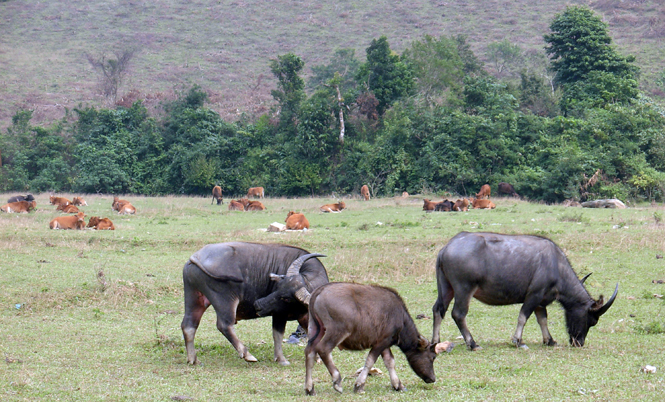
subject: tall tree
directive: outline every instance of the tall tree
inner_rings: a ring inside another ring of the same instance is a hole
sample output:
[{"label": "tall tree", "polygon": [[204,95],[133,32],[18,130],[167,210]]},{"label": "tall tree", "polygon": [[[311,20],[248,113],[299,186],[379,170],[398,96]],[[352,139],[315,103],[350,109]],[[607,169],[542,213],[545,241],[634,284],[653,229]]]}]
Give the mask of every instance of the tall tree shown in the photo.
[{"label": "tall tree", "polygon": [[638,68],[632,64],[635,60],[634,56],[623,57],[617,53],[611,44],[612,40],[607,31],[608,25],[597,16],[589,8],[580,6],[567,7],[564,13],[557,15],[550,26],[552,33],[544,35],[544,39],[547,44],[545,48],[552,61],[552,67],[556,73],[555,81],[559,84],[567,84],[586,79],[591,72],[596,71],[611,73],[621,78],[635,78],[638,72]]},{"label": "tall tree", "polygon": [[380,117],[397,99],[410,93],[414,86],[414,80],[411,70],[406,63],[401,60],[400,56],[392,52],[385,36],[382,36],[378,39],[373,39],[370,45],[366,50],[367,60],[360,68],[356,77],[357,81],[376,97],[378,101],[377,111]]},{"label": "tall tree", "polygon": [[306,96],[304,91],[305,83],[303,79],[299,76],[304,66],[304,61],[298,56],[292,53],[288,53],[270,61],[270,67],[273,74],[278,80],[278,89],[270,91],[273,98],[279,103],[280,111],[280,124],[282,131],[288,131],[295,135],[296,129],[297,119],[301,103]]},{"label": "tall tree", "polygon": [[118,91],[122,84],[125,77],[128,72],[130,63],[136,53],[136,49],[127,49],[120,51],[114,51],[112,58],[103,54],[98,57],[94,57],[93,55],[86,53],[86,58],[91,65],[100,75],[100,84],[103,94],[110,99],[114,103],[116,102]]}]

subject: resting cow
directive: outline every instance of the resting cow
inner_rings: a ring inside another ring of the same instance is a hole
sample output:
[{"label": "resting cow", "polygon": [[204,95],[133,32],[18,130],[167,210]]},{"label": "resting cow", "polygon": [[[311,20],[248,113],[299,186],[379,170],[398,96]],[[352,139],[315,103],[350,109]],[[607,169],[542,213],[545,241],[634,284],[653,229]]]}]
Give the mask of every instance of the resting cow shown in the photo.
[{"label": "resting cow", "polygon": [[85,216],[83,212],[80,212],[76,215],[67,216],[54,218],[49,225],[50,229],[74,229],[79,230],[84,229],[86,224],[84,218]]},{"label": "resting cow", "polygon": [[471,200],[471,204],[474,209],[492,209],[496,208],[496,206],[491,200],[487,199],[473,199]]},{"label": "resting cow", "polygon": [[249,201],[246,206],[244,210],[251,211],[262,211],[266,209],[266,207],[259,201]]},{"label": "resting cow", "polygon": [[21,201],[29,201],[27,202],[35,201],[35,199],[33,195],[31,194],[27,194],[29,195],[23,196],[20,195],[11,197],[8,199],[8,203],[11,203]]},{"label": "resting cow", "polygon": [[223,204],[222,188],[219,186],[214,186],[212,192],[213,200],[211,201],[211,205],[215,200],[217,201],[217,205],[222,204]]},{"label": "resting cow", "polygon": [[291,230],[298,230],[309,229],[310,226],[308,221],[305,216],[301,213],[297,213],[291,210],[287,215],[286,221],[286,229]]},{"label": "resting cow", "polygon": [[36,208],[36,201],[21,201],[11,202],[1,207],[0,208],[3,212],[10,213],[28,213],[32,210]]},{"label": "resting cow", "polygon": [[484,199],[486,196],[488,200],[489,199],[491,194],[491,189],[489,185],[490,184],[484,184],[481,188],[479,192],[477,193],[475,198],[480,199]]},{"label": "resting cow", "polygon": [[67,205],[72,203],[71,201],[66,198],[62,197],[58,197],[54,196],[51,195],[49,198],[50,204],[58,206],[59,205]]},{"label": "resting cow", "polygon": [[231,200],[228,205],[228,210],[231,211],[244,211],[245,208],[244,207],[243,203],[239,200]]},{"label": "resting cow", "polygon": [[457,199],[453,207],[453,211],[468,211],[468,207],[470,203],[468,199],[464,198],[464,199]]},{"label": "resting cow", "polygon": [[321,207],[320,206],[320,211],[328,213],[326,212],[338,213],[342,211],[342,210],[346,208],[345,203],[341,201],[335,204],[327,204]]},{"label": "resting cow", "polygon": [[253,187],[248,189],[247,198],[257,197],[260,198],[264,198],[264,188],[262,187]]},{"label": "resting cow", "polygon": [[80,212],[77,206],[76,206],[72,204],[59,204],[56,209],[57,211],[61,211],[64,213],[76,213]]},{"label": "resting cow", "polygon": [[97,230],[115,230],[115,228],[113,223],[109,218],[90,217],[87,227],[89,228],[93,228]]},{"label": "resting cow", "polygon": [[88,206],[87,202],[81,197],[74,197],[72,201],[72,205],[79,206]]},{"label": "resting cow", "polygon": [[451,211],[454,205],[453,202],[446,199],[446,200],[443,201],[436,204],[435,205],[435,211],[444,212],[446,212]]},{"label": "resting cow", "polygon": [[370,195],[369,188],[367,185],[363,185],[361,188],[361,194],[363,198],[365,201],[369,201],[370,199]]},{"label": "resting cow", "polygon": [[369,371],[380,355],[389,373],[390,381],[394,390],[401,391],[405,389],[395,372],[395,362],[390,347],[396,345],[401,349],[414,372],[426,383],[432,383],[436,380],[433,364],[434,359],[442,351],[450,351],[453,345],[449,342],[432,344],[419,333],[401,297],[392,289],[374,285],[364,285],[353,283],[331,283],[320,287],[312,293],[309,304],[309,340],[305,349],[306,369],[305,391],[307,395],[315,395],[312,373],[316,355],[320,356],[333,379],[333,389],[342,393],[342,376],[333,363],[331,352],[336,347],[342,350],[370,350],[365,363],[355,383],[354,392],[363,393]]},{"label": "resting cow", "polygon": [[127,202],[125,203],[118,204],[118,213],[119,215],[134,214],[136,213],[136,208],[130,203]]},{"label": "resting cow", "polygon": [[460,232],[438,253],[436,264],[438,296],[433,308],[434,318],[432,343],[438,341],[441,322],[453,297],[456,301],[451,314],[470,350],[479,349],[465,322],[471,296],[488,305],[505,305],[522,303],[517,325],[512,341],[518,347],[526,348],[521,338],[525,323],[534,311],[541,329],[544,344],[551,346],[556,344],[549,332],[547,325],[547,306],[557,299],[565,309],[565,318],[571,346],[583,346],[588,331],[611,306],[618,292],[618,283],[611,298],[604,305],[602,296],[596,302],[583,286],[584,278],[579,280],[562,250],[549,239],[530,235],[508,235],[493,233],[476,233]]},{"label": "resting cow", "polygon": [[429,200],[430,199],[423,199],[424,204],[423,207],[423,211],[429,212],[434,211],[438,202],[434,202]]},{"label": "resting cow", "polygon": [[217,315],[217,328],[231,343],[244,361],[253,362],[258,361],[237,337],[233,326],[237,321],[272,316],[272,321],[275,361],[282,365],[289,364],[282,351],[282,341],[287,321],[298,320],[303,327],[307,328],[307,305],[312,291],[328,282],[327,270],[317,258],[322,254],[311,254],[300,248],[285,245],[232,242],[207,245],[192,255],[183,268],[184,296],[185,313],[181,326],[185,342],[188,363],[196,365],[195,335],[203,314],[211,304]]}]

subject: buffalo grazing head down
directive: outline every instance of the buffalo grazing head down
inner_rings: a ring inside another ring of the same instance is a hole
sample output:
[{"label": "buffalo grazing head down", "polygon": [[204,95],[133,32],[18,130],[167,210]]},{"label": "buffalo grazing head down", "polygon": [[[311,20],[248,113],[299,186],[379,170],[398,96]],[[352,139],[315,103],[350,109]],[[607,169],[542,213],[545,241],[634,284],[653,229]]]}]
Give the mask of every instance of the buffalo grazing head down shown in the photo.
[{"label": "buffalo grazing head down", "polygon": [[326,257],[325,255],[316,253],[306,254],[301,256],[291,263],[285,275],[281,275],[270,273],[270,279],[276,283],[274,291],[267,296],[258,300],[254,303],[254,307],[258,316],[268,316],[278,311],[283,311],[286,305],[293,303],[301,303],[304,305],[309,305],[310,293],[307,288],[305,278],[301,275],[300,271],[305,262],[311,258],[320,257]]},{"label": "buffalo grazing head down", "polygon": [[[584,345],[586,336],[590,328],[596,325],[599,319],[613,304],[618,293],[618,283],[614,292],[610,299],[605,303],[602,295],[589,306],[578,306],[565,312],[566,326],[568,331],[570,345],[577,347],[581,347]],[[580,281],[583,283],[587,276]]]}]

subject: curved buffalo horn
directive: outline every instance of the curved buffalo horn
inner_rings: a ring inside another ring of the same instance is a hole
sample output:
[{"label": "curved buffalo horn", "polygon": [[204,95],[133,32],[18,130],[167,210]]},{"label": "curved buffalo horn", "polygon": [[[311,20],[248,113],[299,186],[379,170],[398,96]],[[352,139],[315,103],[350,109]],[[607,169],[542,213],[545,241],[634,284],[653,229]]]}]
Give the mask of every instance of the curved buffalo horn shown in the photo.
[{"label": "curved buffalo horn", "polygon": [[305,263],[304,262],[311,258],[318,257],[326,257],[325,255],[316,253],[306,254],[299,257],[294,261],[292,262],[287,271],[286,276],[287,277],[299,274],[301,266]]},{"label": "curved buffalo horn", "polygon": [[602,316],[611,306],[615,300],[616,297],[618,293],[618,284],[617,282],[615,290],[611,298],[602,306],[595,310],[593,310],[593,313],[598,317]]},{"label": "curved buffalo horn", "polygon": [[306,305],[309,305],[311,295],[309,291],[304,287],[299,288],[295,293],[295,297],[301,302]]},{"label": "curved buffalo horn", "polygon": [[581,284],[584,284],[585,280],[593,273],[588,273],[590,274],[585,275],[580,281]]}]

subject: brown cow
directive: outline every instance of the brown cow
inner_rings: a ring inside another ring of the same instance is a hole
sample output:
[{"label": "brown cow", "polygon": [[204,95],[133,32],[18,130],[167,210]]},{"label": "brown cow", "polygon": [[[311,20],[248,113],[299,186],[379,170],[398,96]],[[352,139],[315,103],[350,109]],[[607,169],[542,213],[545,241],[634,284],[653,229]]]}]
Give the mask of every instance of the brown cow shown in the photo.
[{"label": "brown cow", "polygon": [[81,197],[74,197],[72,201],[72,205],[79,206],[88,206],[87,202]]},{"label": "brown cow", "polygon": [[214,186],[212,191],[213,199],[211,203],[212,204],[216,199],[217,201],[217,205],[221,204],[219,203],[223,204],[222,188],[219,186]]},{"label": "brown cow", "polygon": [[465,198],[461,199],[457,199],[453,207],[453,211],[468,211],[468,207],[470,203],[468,199]]},{"label": "brown cow", "polygon": [[127,202],[128,203],[121,203],[118,210],[118,214],[124,215],[129,214],[134,214],[136,213],[136,209],[132,204]]},{"label": "brown cow", "polygon": [[481,188],[479,192],[476,194],[476,198],[480,199],[484,199],[486,196],[488,200],[489,199],[491,194],[491,187],[488,185],[490,184],[484,184]]},{"label": "brown cow", "polygon": [[369,188],[367,185],[363,185],[360,190],[361,194],[365,201],[369,201],[370,199],[370,195]]},{"label": "brown cow", "polygon": [[50,204],[55,205],[67,205],[72,203],[71,201],[66,198],[62,197],[60,197],[50,196]]},{"label": "brown cow", "polygon": [[84,218],[85,216],[83,212],[79,212],[77,215],[73,215],[55,218],[49,223],[50,229],[75,229],[80,230],[85,228],[85,222]]},{"label": "brown cow", "polygon": [[250,202],[246,205],[245,210],[250,211],[262,211],[266,209],[266,207],[259,201],[248,201]]},{"label": "brown cow", "polygon": [[56,209],[57,211],[61,211],[64,213],[78,213],[81,211],[75,205],[71,204],[65,204],[67,205],[60,204]]},{"label": "brown cow", "polygon": [[262,187],[253,187],[248,189],[247,198],[256,197],[260,198],[264,198],[264,188]]},{"label": "brown cow", "polygon": [[409,197],[409,193],[405,191],[402,193],[402,198],[407,198]]},{"label": "brown cow", "polygon": [[87,227],[96,229],[97,230],[115,230],[114,224],[111,220],[107,218],[91,217],[87,226]]},{"label": "brown cow", "polygon": [[502,182],[498,184],[498,190],[497,190],[499,194],[506,194],[513,197],[519,197],[519,196],[515,191],[514,187],[510,184],[505,182]]},{"label": "brown cow", "polygon": [[115,195],[113,201],[112,205],[112,209],[119,212],[123,204],[130,204],[130,202],[126,200],[122,200],[120,199],[116,196]]},{"label": "brown cow", "polygon": [[231,200],[228,205],[228,210],[231,211],[244,211],[245,208],[243,203],[239,200]]},{"label": "brown cow", "polygon": [[310,227],[309,223],[305,216],[301,213],[297,213],[291,210],[287,215],[286,221],[286,228],[289,230],[298,230],[309,229]]},{"label": "brown cow", "polygon": [[437,202],[430,201],[429,199],[423,199],[424,204],[423,207],[423,211],[430,212],[435,210]]},{"label": "brown cow", "polygon": [[9,203],[0,208],[3,212],[10,213],[27,213],[36,208],[36,201],[19,201],[15,202]]},{"label": "brown cow", "polygon": [[321,207],[320,206],[320,211],[323,212],[329,212],[338,213],[342,211],[342,210],[346,208],[345,203],[341,201],[335,204],[327,204]]},{"label": "brown cow", "polygon": [[474,209],[493,209],[497,206],[494,203],[489,200],[481,199],[471,199],[472,205]]}]

